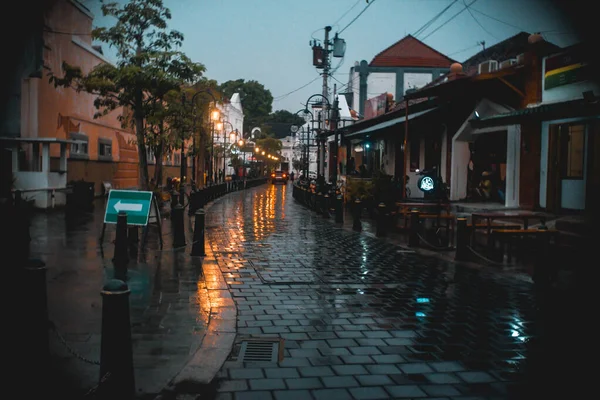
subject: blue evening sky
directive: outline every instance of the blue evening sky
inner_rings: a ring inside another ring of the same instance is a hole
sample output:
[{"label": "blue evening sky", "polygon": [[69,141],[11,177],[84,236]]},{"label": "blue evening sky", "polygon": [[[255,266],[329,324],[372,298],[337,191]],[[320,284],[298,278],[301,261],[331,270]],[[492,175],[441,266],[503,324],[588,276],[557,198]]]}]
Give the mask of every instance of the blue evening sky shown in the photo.
[{"label": "blue evening sky", "polygon": [[[194,61],[203,63],[207,67],[206,76],[219,82],[238,79],[257,80],[270,90],[275,99],[273,109],[285,109],[296,113],[310,95],[321,92],[322,79],[318,79],[301,89],[294,91],[318,77],[318,72],[312,65],[312,53],[309,43],[312,37],[322,40],[324,33],[323,26],[333,26],[332,34],[343,30],[340,35],[346,42],[347,49],[343,63],[334,75],[340,82],[347,83],[349,69],[356,61],[371,60],[377,53],[409,34],[413,34],[448,5],[455,3],[428,28],[416,37],[437,50],[459,61],[466,59],[480,50],[479,42],[484,41],[488,47],[521,31],[542,32],[546,39],[560,46],[567,46],[577,42],[577,37],[569,31],[568,25],[546,0],[428,0],[369,0],[370,6],[356,21],[346,27],[367,5],[367,0],[164,0],[165,4],[173,14],[168,27],[183,32],[185,39],[182,50]],[[100,0],[81,0],[95,14],[95,26],[109,26],[112,22],[100,12]],[[471,3],[470,11],[464,11],[449,22],[444,23]],[[112,53],[103,45],[105,53],[114,60]],[[335,80],[330,80],[330,86],[337,82],[338,88],[343,85]],[[337,66],[341,59],[333,58],[333,65]]]}]

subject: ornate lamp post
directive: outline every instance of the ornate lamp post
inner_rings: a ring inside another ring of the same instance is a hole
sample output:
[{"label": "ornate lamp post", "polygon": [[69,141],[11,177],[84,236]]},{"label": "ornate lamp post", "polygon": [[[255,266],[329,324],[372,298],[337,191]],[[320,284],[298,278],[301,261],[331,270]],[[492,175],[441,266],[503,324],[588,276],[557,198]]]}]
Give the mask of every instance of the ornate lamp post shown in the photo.
[{"label": "ornate lamp post", "polygon": [[295,115],[302,113],[302,117],[306,123],[311,122],[311,127],[307,127],[306,138],[306,143],[303,147],[302,153],[303,165],[303,174],[308,180],[308,176],[310,167],[310,138],[311,128],[314,121],[314,116],[312,112],[306,107],[305,108],[297,111]]},{"label": "ornate lamp post", "polygon": [[223,181],[225,180],[226,164],[226,152],[227,138],[227,134],[224,127],[224,124],[228,124],[231,128],[230,136],[231,138],[231,143],[233,143],[234,142],[237,135],[235,130],[233,126],[229,121],[223,121],[225,120],[218,122],[220,123],[223,130]]},{"label": "ornate lamp post", "polygon": [[[318,122],[319,120],[319,126],[317,136],[318,155],[317,156],[317,180],[319,181],[324,179],[324,160],[325,150],[324,146],[326,139],[326,132],[328,128],[326,124],[329,119],[328,115],[331,105],[328,99],[322,94],[314,94],[309,97],[305,105],[306,110],[312,103],[313,109],[320,105],[323,111],[319,115]],[[318,97],[322,99],[320,102],[315,102],[311,103],[311,100]]]}]

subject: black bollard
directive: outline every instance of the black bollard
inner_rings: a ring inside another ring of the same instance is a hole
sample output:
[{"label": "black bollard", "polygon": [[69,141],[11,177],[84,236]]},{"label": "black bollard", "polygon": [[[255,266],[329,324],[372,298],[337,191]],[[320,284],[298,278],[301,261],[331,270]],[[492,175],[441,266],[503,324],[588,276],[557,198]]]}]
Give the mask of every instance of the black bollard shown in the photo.
[{"label": "black bollard", "polygon": [[457,230],[456,235],[456,244],[455,261],[466,261],[468,258],[467,248],[468,242],[468,237],[467,218],[463,217],[458,217],[456,225]]},{"label": "black bollard", "polygon": [[316,196],[315,206],[315,210],[317,214],[322,214],[322,204],[323,194],[320,192],[318,192]]},{"label": "black bollard", "polygon": [[419,230],[419,210],[412,210],[410,216],[410,226],[409,241],[408,245],[411,247],[417,247],[419,244],[419,238],[418,234]]},{"label": "black bollard", "polygon": [[356,199],[354,203],[354,207],[353,224],[352,229],[359,232],[362,230],[362,226],[360,218],[362,211],[362,207],[361,203],[359,199]]},{"label": "black bollard", "polygon": [[171,219],[173,234],[173,247],[175,248],[184,247],[186,244],[185,238],[184,223],[184,208],[179,204],[177,204],[171,213]]},{"label": "black bollard", "polygon": [[137,254],[139,241],[139,227],[137,226],[129,226],[128,231],[128,238],[129,252],[133,257],[134,259]]},{"label": "black bollard", "polygon": [[100,372],[101,390],[107,399],[122,399],[133,400],[135,395],[135,386],[129,301],[130,290],[124,281],[114,279],[107,282],[101,291],[102,299],[101,355],[100,360]]},{"label": "black bollard", "polygon": [[323,196],[322,207],[322,212],[323,218],[327,219],[330,218],[330,213],[329,206],[330,208],[329,202],[330,198],[328,194],[326,194]]},{"label": "black bollard", "polygon": [[203,209],[196,210],[195,217],[194,232],[192,249],[191,256],[205,256],[205,213]]},{"label": "black bollard", "polygon": [[335,206],[335,222],[338,223],[343,223],[343,212],[344,214],[343,205],[343,198],[341,194],[336,197]]},{"label": "black bollard", "polygon": [[378,205],[377,223],[376,230],[376,236],[379,237],[383,237],[386,235],[385,224],[387,223],[386,218],[386,206],[383,202]]},{"label": "black bollard", "polygon": [[19,311],[22,317],[23,324],[16,328],[23,333],[21,337],[25,345],[21,348],[23,360],[32,374],[39,373],[46,375],[49,371],[47,370],[49,358],[49,353],[47,291],[47,287],[46,274],[47,268],[42,260],[36,259],[31,259],[26,262],[26,266],[22,270],[22,281],[25,296],[20,300]]},{"label": "black bollard", "polygon": [[179,194],[175,191],[173,190],[171,193],[171,210],[175,208],[175,207],[179,202]]},{"label": "black bollard", "polygon": [[129,261],[128,250],[128,236],[127,215],[125,211],[119,211],[117,219],[116,233],[116,237],[114,242],[115,246],[113,261],[116,270],[126,270]]},{"label": "black bollard", "polygon": [[179,205],[180,203],[183,207],[184,206],[185,194],[185,188],[183,184],[181,184],[179,192]]}]

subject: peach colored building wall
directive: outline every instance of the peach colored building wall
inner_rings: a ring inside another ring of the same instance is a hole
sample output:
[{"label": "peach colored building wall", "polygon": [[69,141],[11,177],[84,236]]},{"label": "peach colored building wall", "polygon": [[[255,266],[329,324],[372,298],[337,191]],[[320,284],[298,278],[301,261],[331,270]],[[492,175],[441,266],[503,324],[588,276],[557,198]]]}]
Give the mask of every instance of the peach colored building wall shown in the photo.
[{"label": "peach colored building wall", "polygon": [[[77,139],[87,138],[87,157],[75,157],[69,149],[67,181],[83,179],[96,182],[96,193],[101,193],[102,181],[108,181],[116,188],[137,186],[138,161],[135,138],[130,129],[123,129],[118,118],[123,112],[122,107],[105,116],[93,118],[98,111],[94,105],[95,95],[83,92],[78,92],[70,88],[54,87],[45,74],[41,79],[37,78],[28,78],[23,81],[22,120],[22,136],[27,137],[52,137],[64,139],[73,139],[73,133],[77,134]],[[85,74],[99,64],[110,61],[92,47],[91,35],[93,16],[85,7],[75,1],[67,0],[59,0],[45,19],[48,29],[44,33],[45,50],[43,55],[46,71],[62,77],[63,71],[62,62],[81,67]],[[100,139],[103,143],[110,144],[112,157],[99,157]],[[51,148],[51,157],[59,157],[58,145]]]}]

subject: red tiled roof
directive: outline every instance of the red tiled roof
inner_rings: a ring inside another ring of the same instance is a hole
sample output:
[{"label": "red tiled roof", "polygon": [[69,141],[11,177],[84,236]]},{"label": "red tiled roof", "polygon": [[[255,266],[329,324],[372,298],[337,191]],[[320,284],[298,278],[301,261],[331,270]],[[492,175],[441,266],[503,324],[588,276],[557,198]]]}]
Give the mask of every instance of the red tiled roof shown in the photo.
[{"label": "red tiled roof", "polygon": [[369,65],[377,67],[441,67],[446,68],[456,61],[434,49],[410,35],[408,35],[402,39],[381,52],[375,56]]}]

